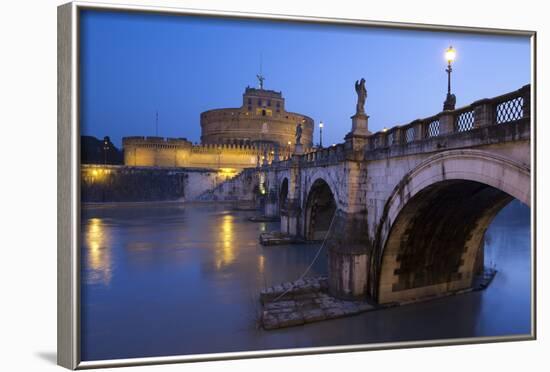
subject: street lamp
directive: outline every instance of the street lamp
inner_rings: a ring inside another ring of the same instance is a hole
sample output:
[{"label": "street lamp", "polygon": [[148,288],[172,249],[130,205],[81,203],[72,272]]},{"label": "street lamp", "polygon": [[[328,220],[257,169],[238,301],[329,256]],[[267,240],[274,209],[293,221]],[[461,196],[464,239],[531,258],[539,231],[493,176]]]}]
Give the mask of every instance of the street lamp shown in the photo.
[{"label": "street lamp", "polygon": [[322,121],[319,124],[320,138],[319,147],[322,148],[323,148],[322,139],[322,132],[324,125]]},{"label": "street lamp", "polygon": [[104,151],[104,163],[106,166],[107,162],[107,153],[109,149],[109,137],[105,136],[107,137],[104,137],[103,149]]},{"label": "street lamp", "polygon": [[448,64],[446,71],[448,75],[448,87],[447,94],[443,109],[446,110],[454,110],[456,102],[456,96],[451,93],[451,82],[452,64],[456,57],[456,51],[451,45],[445,52],[445,58]]}]

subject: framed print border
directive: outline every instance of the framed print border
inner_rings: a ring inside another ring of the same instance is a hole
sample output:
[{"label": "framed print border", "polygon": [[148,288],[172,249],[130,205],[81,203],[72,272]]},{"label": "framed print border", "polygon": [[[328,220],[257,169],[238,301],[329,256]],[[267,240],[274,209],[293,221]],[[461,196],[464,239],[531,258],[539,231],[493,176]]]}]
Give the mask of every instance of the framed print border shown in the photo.
[{"label": "framed print border", "polygon": [[160,13],[176,15],[253,19],[293,22],[390,28],[484,34],[527,36],[531,39],[531,163],[531,170],[536,170],[536,31],[515,30],[372,21],[366,20],[220,11],[149,6],[121,5],[93,2],[71,2],[58,7],[58,109],[57,206],[58,212],[57,245],[57,352],[59,365],[72,369],[219,360],[275,356],[282,356],[417,347],[527,340],[536,339],[536,171],[531,176],[531,268],[531,335],[459,338],[423,341],[382,343],[359,345],[223,353],[93,361],[81,361],[80,354],[80,169],[79,87],[79,15],[81,10],[95,10]]}]

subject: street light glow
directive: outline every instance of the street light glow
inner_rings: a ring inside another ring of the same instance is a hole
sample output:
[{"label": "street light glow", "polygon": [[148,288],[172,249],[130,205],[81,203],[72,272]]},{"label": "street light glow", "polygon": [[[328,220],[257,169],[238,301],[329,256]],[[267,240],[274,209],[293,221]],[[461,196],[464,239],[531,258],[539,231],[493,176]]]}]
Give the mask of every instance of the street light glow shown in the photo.
[{"label": "street light glow", "polygon": [[456,57],[456,50],[452,46],[448,46],[450,47],[445,51],[445,58],[448,64],[445,70],[447,74],[447,95],[443,107],[444,110],[454,110],[456,102],[456,96],[451,93],[451,74],[453,70],[452,65]]},{"label": "street light glow", "polygon": [[456,56],[456,51],[451,45],[445,52],[445,58],[449,64],[453,62],[455,60]]},{"label": "street light glow", "polygon": [[324,127],[324,125],[322,121],[319,123],[319,127],[322,128]]}]

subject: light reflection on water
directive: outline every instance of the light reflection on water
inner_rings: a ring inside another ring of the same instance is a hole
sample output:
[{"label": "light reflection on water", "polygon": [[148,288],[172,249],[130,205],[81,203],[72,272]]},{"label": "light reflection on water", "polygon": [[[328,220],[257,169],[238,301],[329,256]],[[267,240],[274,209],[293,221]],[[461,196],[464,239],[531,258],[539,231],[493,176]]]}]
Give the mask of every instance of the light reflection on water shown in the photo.
[{"label": "light reflection on water", "polygon": [[[496,218],[487,235],[486,264],[496,264],[499,273],[488,290],[426,303],[411,305],[298,327],[273,331],[257,330],[258,292],[264,287],[298,278],[316,253],[317,245],[261,247],[258,242],[259,232],[278,229],[278,223],[252,223],[246,220],[253,212],[231,211],[228,207],[204,205],[184,207],[176,204],[143,205],[139,204],[121,207],[83,207],[82,224],[82,359],[91,360],[269,349],[356,344],[379,342],[516,334],[529,333],[530,275],[528,208],[513,203]],[[326,258],[323,253],[312,269],[312,275],[326,274]]]},{"label": "light reflection on water", "polygon": [[86,283],[91,284],[95,284],[100,283],[105,285],[109,285],[112,275],[111,260],[110,235],[106,232],[106,228],[102,219],[98,218],[91,218],[83,231],[86,250],[84,250],[85,264],[85,273]]},{"label": "light reflection on water", "polygon": [[218,270],[223,266],[230,265],[235,259],[234,245],[233,236],[233,230],[234,216],[230,214],[224,214],[221,218],[219,233],[220,233],[220,237],[221,247],[218,247],[216,251],[216,266]]}]

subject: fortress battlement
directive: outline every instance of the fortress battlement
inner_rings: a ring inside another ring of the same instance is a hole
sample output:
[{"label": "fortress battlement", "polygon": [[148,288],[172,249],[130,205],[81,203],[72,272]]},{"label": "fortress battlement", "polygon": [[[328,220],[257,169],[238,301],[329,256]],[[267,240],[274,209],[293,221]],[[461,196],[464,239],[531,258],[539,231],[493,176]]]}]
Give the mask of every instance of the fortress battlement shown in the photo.
[{"label": "fortress battlement", "polygon": [[188,146],[193,144],[185,138],[178,138],[150,136],[147,137],[143,136],[130,136],[128,137],[123,137],[122,139],[123,145],[130,144],[163,144],[184,145]]},{"label": "fortress battlement", "polygon": [[269,90],[251,87],[246,87],[244,95],[248,95],[269,96],[278,98],[282,98],[282,93],[281,91]]},{"label": "fortress battlement", "polygon": [[226,152],[230,152],[239,153],[237,152],[255,154],[262,150],[260,146],[249,144],[243,144],[245,145],[237,144],[232,144],[228,143],[226,144],[208,144],[194,145],[191,149],[192,152],[210,152],[217,153],[221,151]]}]

